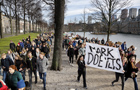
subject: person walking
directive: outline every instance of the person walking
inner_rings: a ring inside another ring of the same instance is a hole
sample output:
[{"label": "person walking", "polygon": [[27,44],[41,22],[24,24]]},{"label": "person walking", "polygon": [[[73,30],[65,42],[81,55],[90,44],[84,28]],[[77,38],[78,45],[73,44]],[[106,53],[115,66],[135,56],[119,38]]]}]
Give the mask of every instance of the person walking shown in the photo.
[{"label": "person walking", "polygon": [[[37,60],[37,64],[40,78],[41,79],[43,80],[44,90],[46,90],[46,78],[47,72],[47,68],[49,64],[49,62],[47,58],[46,58],[44,53],[42,51],[39,55],[39,59]],[[42,78],[42,76],[43,76],[43,77]]]},{"label": "person walking", "polygon": [[1,57],[2,59],[1,60],[1,64],[3,71],[3,81],[5,82],[6,77],[7,73],[9,70],[9,66],[12,65],[13,65],[13,63],[11,59],[10,58],[6,58],[6,54],[4,52]]},{"label": "person walking", "polygon": [[135,90],[138,90],[137,77],[137,73],[140,69],[139,67],[138,69],[135,65],[136,61],[134,56],[132,56],[129,61],[127,66],[128,68],[127,72],[125,74],[125,80],[126,82],[128,78],[132,78],[134,83]]},{"label": "person walking", "polygon": [[6,80],[5,79],[6,85],[10,88],[12,89],[10,90],[18,90],[17,85],[18,81],[23,80],[22,75],[21,75],[19,71],[18,73],[16,66],[15,65],[11,65],[10,67],[9,65],[9,72],[7,73]]},{"label": "person walking", "polygon": [[37,62],[36,58],[32,56],[32,52],[29,51],[27,55],[28,57],[27,61],[25,62],[27,62],[27,66],[29,78],[29,81],[31,89],[32,89],[32,71],[34,73],[35,79],[35,85],[37,82],[37,70],[36,72],[37,68]]},{"label": "person walking", "polygon": [[77,61],[78,67],[78,74],[77,81],[80,82],[80,78],[82,74],[83,76],[83,86],[86,90],[87,89],[86,78],[86,69],[85,62],[82,54],[81,57],[80,55]]},{"label": "person walking", "polygon": [[83,43],[81,47],[78,51],[81,56],[82,54],[85,59],[85,53],[86,55],[85,48],[84,44]]},{"label": "person walking", "polygon": [[23,79],[24,81],[25,79],[25,70],[27,66],[24,60],[23,61],[23,57],[22,59],[19,55],[16,55],[15,58],[15,66],[16,66],[18,71],[21,72]]},{"label": "person walking", "polygon": [[15,44],[11,39],[10,45],[9,45],[11,50],[15,52],[16,45]]},{"label": "person walking", "polygon": [[114,86],[114,83],[117,82],[118,82],[119,78],[120,77],[121,77],[122,83],[122,90],[124,90],[124,76],[127,71],[127,64],[128,62],[126,57],[123,57],[122,61],[123,65],[123,70],[124,68],[123,72],[125,73],[120,73],[116,72],[115,74],[116,78],[117,79],[112,82],[112,86]]},{"label": "person walking", "polygon": [[68,49],[68,53],[70,65],[74,64],[73,63],[74,51],[74,49],[72,45],[70,45]]}]

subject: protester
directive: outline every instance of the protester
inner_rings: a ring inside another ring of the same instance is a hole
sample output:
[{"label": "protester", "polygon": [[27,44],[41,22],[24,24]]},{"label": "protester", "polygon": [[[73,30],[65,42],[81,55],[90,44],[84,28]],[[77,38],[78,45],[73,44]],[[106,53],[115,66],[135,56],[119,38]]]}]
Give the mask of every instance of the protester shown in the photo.
[{"label": "protester", "polygon": [[126,73],[127,71],[127,64],[128,62],[126,57],[123,57],[122,61],[123,67],[124,70],[121,72],[125,72],[123,73],[118,73],[117,71],[115,74],[116,78],[117,79],[112,82],[112,86],[114,86],[114,83],[117,82],[118,82],[119,78],[120,77],[121,77],[122,83],[122,90],[124,90],[124,76],[125,74],[124,73]]},{"label": "protester", "polygon": [[11,65],[10,67],[9,65],[9,72],[7,73],[6,80],[5,79],[6,85],[10,88],[12,89],[10,90],[18,90],[17,85],[18,81],[23,80],[22,76],[21,75],[19,71],[18,73],[16,66],[15,65]]},{"label": "protester", "polygon": [[18,42],[18,44],[16,48],[16,52],[20,55],[20,53],[22,50],[22,48]]},{"label": "protester", "polygon": [[11,59],[10,58],[6,58],[6,54],[4,52],[1,56],[2,60],[1,58],[1,64],[3,71],[3,80],[5,83],[5,80],[7,73],[9,70],[9,66],[12,65],[13,65],[13,63]]},{"label": "protester", "polygon": [[46,43],[43,43],[43,48],[42,46],[41,52],[44,52],[46,57],[47,58],[48,58],[49,50],[49,48],[47,48]]},{"label": "protester", "polygon": [[74,49],[72,45],[70,45],[68,49],[68,53],[70,65],[73,65],[73,61],[74,53]]},{"label": "protester", "polygon": [[16,55],[15,58],[15,66],[16,66],[18,71],[21,72],[21,73],[24,81],[25,79],[25,70],[27,66],[23,59],[18,55]]},{"label": "protester", "polygon": [[138,68],[135,66],[136,62],[135,57],[133,55],[128,62],[127,68],[128,66],[127,72],[125,74],[125,80],[126,82],[128,78],[132,78],[134,82],[134,84],[135,90],[138,90],[137,77],[137,73],[140,69],[140,68]]},{"label": "protester", "polygon": [[84,59],[85,57],[85,53],[86,55],[85,51],[85,47],[83,43],[81,47],[78,51],[79,53],[79,55],[83,55]]},{"label": "protester", "polygon": [[[37,60],[37,64],[40,78],[41,79],[43,80],[44,90],[46,90],[46,78],[47,72],[47,68],[49,64],[48,59],[46,58],[44,53],[42,51],[39,55],[39,60]],[[43,76],[43,77],[42,78],[42,76]]]},{"label": "protester", "polygon": [[10,45],[10,49],[15,52],[16,45],[15,44],[11,39]]},{"label": "protester", "polygon": [[79,52],[78,51],[79,49],[78,44],[77,42],[74,48],[74,50],[75,60],[77,60]]},{"label": "protester", "polygon": [[86,68],[84,58],[82,54],[81,57],[80,55],[77,61],[78,67],[78,75],[77,80],[79,83],[81,75],[83,75],[83,86],[86,90],[87,89],[86,80]]},{"label": "protester", "polygon": [[126,52],[127,48],[126,42],[124,42],[121,46],[122,50]]},{"label": "protester", "polygon": [[34,73],[35,79],[35,85],[37,82],[37,70],[36,72],[37,68],[37,62],[36,58],[32,56],[32,52],[29,51],[27,55],[28,57],[27,62],[27,66],[29,78],[30,87],[32,88],[32,71]]},{"label": "protester", "polygon": [[11,59],[13,62],[14,64],[15,54],[10,50],[9,49],[6,57]]}]

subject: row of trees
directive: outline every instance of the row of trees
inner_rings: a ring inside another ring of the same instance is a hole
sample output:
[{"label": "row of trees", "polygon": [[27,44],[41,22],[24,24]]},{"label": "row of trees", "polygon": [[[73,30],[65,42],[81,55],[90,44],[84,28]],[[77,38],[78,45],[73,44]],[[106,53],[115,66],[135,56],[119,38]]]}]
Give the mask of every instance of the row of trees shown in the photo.
[{"label": "row of trees", "polygon": [[[43,15],[42,14],[43,7],[42,5],[42,1],[38,0],[2,0],[1,3],[1,10],[3,14],[9,18],[11,35],[12,33],[13,35],[12,19],[15,19],[15,27],[16,35],[18,35],[18,30],[20,29],[20,25],[19,23],[21,19],[24,20],[24,33],[25,35],[25,28],[26,24],[25,22],[28,21],[29,23],[29,30],[31,30],[31,23],[32,25],[32,29],[35,30],[37,29],[37,25],[42,27],[47,25],[47,22],[42,19]],[[2,38],[2,34],[1,32],[1,36]],[[36,26],[33,25],[37,24],[36,25]]]}]

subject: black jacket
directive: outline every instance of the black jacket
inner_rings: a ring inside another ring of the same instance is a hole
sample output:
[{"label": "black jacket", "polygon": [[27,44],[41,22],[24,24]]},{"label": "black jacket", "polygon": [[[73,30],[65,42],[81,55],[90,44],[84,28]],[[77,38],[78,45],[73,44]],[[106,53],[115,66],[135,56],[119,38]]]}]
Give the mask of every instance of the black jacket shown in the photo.
[{"label": "black jacket", "polygon": [[22,60],[17,60],[15,61],[15,65],[19,71],[20,68],[25,69],[26,67],[26,63]]},{"label": "black jacket", "polygon": [[3,67],[4,65],[5,69],[2,70],[7,71],[9,71],[9,66],[14,64],[12,60],[9,58],[4,58],[6,59],[1,59],[1,66]]},{"label": "black jacket", "polygon": [[31,61],[30,59],[29,61],[29,57],[26,62],[27,64],[27,68],[29,69],[30,67],[30,70],[36,70],[37,66],[37,61],[35,57],[32,57]]},{"label": "black jacket", "polygon": [[86,71],[85,61],[84,60],[82,61],[79,60],[77,63],[78,65],[78,71],[84,72],[85,71]]},{"label": "black jacket", "polygon": [[14,50],[16,46],[15,47],[15,43],[10,43],[10,49],[13,50]]},{"label": "black jacket", "polygon": [[131,76],[132,72],[138,73],[136,72],[138,72],[138,68],[132,68],[131,62],[128,62],[127,67],[127,72],[125,73],[125,77],[133,78]]},{"label": "black jacket", "polygon": [[79,47],[75,47],[75,51],[74,54],[76,55],[80,54],[78,53]]},{"label": "black jacket", "polygon": [[49,48],[45,47],[42,47],[41,52],[44,52],[46,57],[47,54],[48,56],[49,50]]},{"label": "black jacket", "polygon": [[69,48],[68,52],[68,56],[74,56],[74,48]]}]

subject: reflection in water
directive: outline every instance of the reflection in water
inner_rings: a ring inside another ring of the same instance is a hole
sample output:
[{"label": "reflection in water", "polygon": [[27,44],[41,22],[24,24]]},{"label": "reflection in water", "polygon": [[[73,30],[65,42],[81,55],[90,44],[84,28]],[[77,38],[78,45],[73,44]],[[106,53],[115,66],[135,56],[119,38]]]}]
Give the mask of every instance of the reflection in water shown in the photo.
[{"label": "reflection in water", "polygon": [[[122,42],[126,41],[127,45],[127,47],[130,47],[131,45],[135,45],[133,46],[137,47],[136,54],[139,59],[140,59],[140,35],[125,34],[117,34],[115,35],[110,35],[110,41],[117,42],[118,41]],[[104,38],[106,42],[107,39],[107,35],[97,35],[91,34],[88,32],[86,32],[85,37],[87,37],[89,39],[94,38],[92,37],[97,38],[100,40],[103,38]],[[78,35],[82,36],[85,34],[83,32],[76,32],[76,34],[80,34]]]}]

